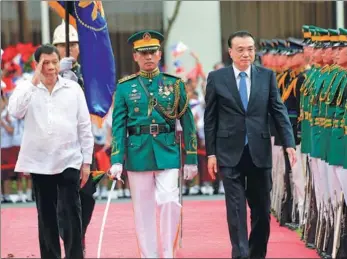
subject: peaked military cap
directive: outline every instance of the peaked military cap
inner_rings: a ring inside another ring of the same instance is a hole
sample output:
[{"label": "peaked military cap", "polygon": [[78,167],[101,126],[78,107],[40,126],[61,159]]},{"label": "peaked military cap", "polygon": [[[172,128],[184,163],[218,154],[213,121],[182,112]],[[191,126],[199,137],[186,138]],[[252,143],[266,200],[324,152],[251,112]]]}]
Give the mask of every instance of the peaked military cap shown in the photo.
[{"label": "peaked military cap", "polygon": [[266,40],[262,39],[260,39],[259,44],[261,49],[258,54],[259,55],[261,55],[267,53],[269,49],[268,48],[266,42]]},{"label": "peaked military cap", "polygon": [[275,42],[271,40],[265,40],[266,49],[267,49],[270,54],[276,54],[277,52],[277,43],[278,45],[277,41]]},{"label": "peaked military cap", "polygon": [[329,31],[327,29],[319,28],[318,29],[319,39],[317,40],[321,42],[321,47],[323,48],[327,48],[331,46],[330,44],[330,40]]},{"label": "peaked military cap", "polygon": [[339,28],[339,41],[340,45],[338,46],[347,46],[347,29],[341,28]]},{"label": "peaked military cap", "polygon": [[311,36],[310,27],[307,25],[303,25],[302,27],[303,39],[304,37],[303,43],[308,44],[311,42]]},{"label": "peaked military cap", "polygon": [[338,47],[340,45],[339,42],[339,30],[335,29],[328,29],[330,38],[330,43],[331,47]]},{"label": "peaked military cap", "polygon": [[129,44],[133,45],[133,49],[136,51],[154,51],[159,49],[161,45],[161,43],[164,39],[164,36],[160,33],[156,31],[152,30],[144,30],[135,33],[131,36],[129,37],[128,42]]},{"label": "peaked military cap", "polygon": [[303,46],[306,44],[303,41],[303,40],[290,37],[290,38],[287,39],[288,47],[289,47],[289,51],[288,55],[295,55],[295,54],[303,52]]},{"label": "peaked military cap", "polygon": [[326,45],[323,43],[329,40],[328,31],[322,28],[314,26],[313,25],[310,29],[312,37],[313,45],[314,48],[322,48]]},{"label": "peaked military cap", "polygon": [[278,39],[277,42],[278,40],[278,48],[281,55],[289,55],[290,53],[289,45],[287,41],[282,39]]},{"label": "peaked military cap", "polygon": [[318,27],[310,25],[309,28],[311,40],[310,41],[309,46],[316,48],[318,45],[319,47],[318,40],[318,31],[317,33],[316,28]]}]

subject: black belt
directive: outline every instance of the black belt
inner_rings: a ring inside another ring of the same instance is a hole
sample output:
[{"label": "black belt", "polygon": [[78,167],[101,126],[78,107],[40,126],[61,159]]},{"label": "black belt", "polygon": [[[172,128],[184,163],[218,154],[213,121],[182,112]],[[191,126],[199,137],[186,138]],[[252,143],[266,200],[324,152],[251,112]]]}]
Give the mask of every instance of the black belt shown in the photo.
[{"label": "black belt", "polygon": [[129,136],[130,135],[149,134],[153,135],[157,135],[161,133],[168,133],[173,131],[168,125],[152,124],[145,126],[134,126],[126,128],[128,129]]}]

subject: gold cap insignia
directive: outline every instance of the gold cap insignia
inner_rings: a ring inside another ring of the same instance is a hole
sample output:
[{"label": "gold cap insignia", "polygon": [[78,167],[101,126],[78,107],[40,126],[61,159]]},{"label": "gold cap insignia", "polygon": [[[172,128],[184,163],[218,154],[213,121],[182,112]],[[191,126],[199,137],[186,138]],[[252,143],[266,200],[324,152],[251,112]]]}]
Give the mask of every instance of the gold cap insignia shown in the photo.
[{"label": "gold cap insignia", "polygon": [[145,41],[150,41],[151,40],[151,36],[147,31],[145,34],[144,32],[143,39]]}]

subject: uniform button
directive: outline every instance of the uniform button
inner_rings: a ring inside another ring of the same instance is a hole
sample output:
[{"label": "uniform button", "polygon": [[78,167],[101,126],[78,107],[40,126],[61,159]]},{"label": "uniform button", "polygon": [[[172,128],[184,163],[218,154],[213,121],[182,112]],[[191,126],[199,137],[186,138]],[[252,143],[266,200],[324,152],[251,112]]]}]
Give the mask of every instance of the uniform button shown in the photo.
[{"label": "uniform button", "polygon": [[153,123],[157,122],[153,119],[152,122]]},{"label": "uniform button", "polygon": [[52,133],[52,131],[48,131],[48,134],[51,135]]},{"label": "uniform button", "polygon": [[149,82],[152,82],[152,79],[149,79]]}]

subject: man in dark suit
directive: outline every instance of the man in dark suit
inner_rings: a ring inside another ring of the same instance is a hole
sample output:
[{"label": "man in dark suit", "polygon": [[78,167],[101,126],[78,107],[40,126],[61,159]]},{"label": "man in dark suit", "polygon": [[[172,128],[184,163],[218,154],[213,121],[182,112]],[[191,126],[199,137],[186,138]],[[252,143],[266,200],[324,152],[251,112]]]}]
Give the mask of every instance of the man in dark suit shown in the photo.
[{"label": "man in dark suit", "polygon": [[[232,247],[232,258],[265,258],[270,230],[270,193],[272,186],[271,171],[272,165],[271,142],[269,119],[269,114],[271,114],[282,141],[283,145],[289,156],[292,165],[296,162],[295,143],[292,129],[287,112],[278,92],[275,74],[271,70],[252,64],[255,57],[255,45],[253,36],[244,30],[231,35],[228,40],[229,54],[233,61],[231,66],[214,71],[209,74],[207,81],[205,120],[205,127],[206,149],[208,157],[208,171],[214,179],[218,169],[221,174],[225,191],[229,231]],[[251,233],[248,241],[247,224],[246,199],[251,211]]]}]

